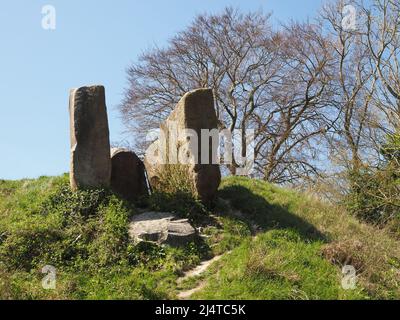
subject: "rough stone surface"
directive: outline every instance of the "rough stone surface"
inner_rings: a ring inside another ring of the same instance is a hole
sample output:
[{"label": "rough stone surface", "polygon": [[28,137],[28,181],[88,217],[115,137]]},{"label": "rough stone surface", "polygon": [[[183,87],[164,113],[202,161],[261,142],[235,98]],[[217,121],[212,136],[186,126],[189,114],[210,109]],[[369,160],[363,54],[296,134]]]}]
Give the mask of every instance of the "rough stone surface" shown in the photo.
[{"label": "rough stone surface", "polygon": [[111,161],[112,165],[111,182],[111,189],[119,195],[127,200],[132,201],[148,194],[144,164],[134,152],[124,149],[116,148],[111,150]]},{"label": "rough stone surface", "polygon": [[159,244],[168,244],[174,246],[179,246],[184,245],[194,240],[196,236],[196,231],[186,219],[177,219],[173,214],[156,212],[148,212],[135,216],[132,220],[129,226],[129,236],[137,242],[145,241],[152,242]]},{"label": "rough stone surface", "polygon": [[[212,164],[213,157],[217,157],[218,139],[218,132],[215,140],[217,144],[213,144],[211,139],[205,143],[209,151],[208,164],[202,161],[202,136],[201,131],[204,129],[217,131],[218,127],[218,120],[215,111],[213,93],[211,89],[199,89],[187,93],[180,101],[175,109],[171,114],[166,121],[161,124],[161,130],[162,134],[161,138],[151,145],[146,155],[145,163],[150,183],[154,183],[159,179],[158,174],[165,164],[184,164],[187,168],[189,176],[197,195],[203,202],[208,203],[215,199],[216,193],[221,181],[221,176],[220,169],[218,164]],[[187,138],[196,132],[198,139]]]},{"label": "rough stone surface", "polygon": [[71,161],[70,176],[71,189],[73,189],[109,187],[111,175],[111,163],[110,152],[109,131],[107,113],[105,99],[105,90],[103,86],[90,86],[71,90],[69,106],[70,118]]},{"label": "rough stone surface", "polygon": [[148,179],[151,187],[155,187],[158,184],[159,180],[159,171],[162,167],[161,162],[162,164],[162,158],[160,144],[160,140],[155,140],[149,147],[147,151],[145,156],[144,163],[147,174]]}]

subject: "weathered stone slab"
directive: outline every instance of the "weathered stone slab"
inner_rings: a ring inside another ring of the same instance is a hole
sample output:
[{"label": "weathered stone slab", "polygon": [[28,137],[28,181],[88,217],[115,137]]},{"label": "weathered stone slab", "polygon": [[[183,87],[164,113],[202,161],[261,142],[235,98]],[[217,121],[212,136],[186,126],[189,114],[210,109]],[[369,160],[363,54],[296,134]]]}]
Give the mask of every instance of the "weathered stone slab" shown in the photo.
[{"label": "weathered stone slab", "polygon": [[[221,175],[219,166],[216,162],[219,139],[218,132],[218,120],[215,111],[213,93],[211,89],[199,89],[187,93],[180,101],[177,106],[165,122],[161,123],[161,135],[159,140],[154,143],[149,149],[146,155],[145,163],[149,178],[151,183],[160,180],[159,173],[167,165],[184,165],[186,168],[194,189],[198,196],[203,202],[208,203],[214,199],[221,181]],[[214,141],[207,136],[201,135],[205,129],[214,134]],[[208,151],[208,157],[204,151]]]},{"label": "weathered stone slab", "polygon": [[134,152],[124,149],[116,148],[111,150],[112,173],[111,174],[111,189],[119,195],[127,200],[132,201],[144,196],[148,195],[144,164]]},{"label": "weathered stone slab", "polygon": [[86,188],[94,188],[109,187],[111,175],[111,163],[110,152],[109,131],[107,113],[105,99],[105,90],[103,86],[90,86],[71,90],[69,106],[70,118],[71,161],[70,166],[70,178],[71,188],[74,190]]},{"label": "weathered stone slab", "polygon": [[194,240],[196,236],[196,231],[186,219],[177,219],[173,214],[156,212],[148,212],[135,216],[132,220],[129,226],[129,236],[137,242],[145,241],[152,242],[159,244],[168,244],[174,246],[179,246],[184,245]]}]

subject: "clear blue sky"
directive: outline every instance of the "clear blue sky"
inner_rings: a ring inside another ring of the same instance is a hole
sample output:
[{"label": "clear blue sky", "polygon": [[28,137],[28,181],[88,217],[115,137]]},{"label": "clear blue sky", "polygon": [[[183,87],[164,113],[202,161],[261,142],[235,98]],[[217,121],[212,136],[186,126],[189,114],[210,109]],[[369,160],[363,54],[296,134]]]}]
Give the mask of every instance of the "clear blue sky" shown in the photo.
[{"label": "clear blue sky", "polygon": [[[256,10],[262,8],[266,11],[273,11],[275,20],[286,21],[290,19],[305,19],[314,15],[320,7],[323,0],[142,0],[51,0],[44,1],[33,0],[0,0],[0,9],[0,179],[16,179],[46,175],[57,175],[69,170],[69,140],[68,93],[70,88],[91,84],[105,84],[112,142],[124,140],[123,129],[116,106],[120,103],[126,82],[125,70],[130,63],[135,61],[141,52],[155,44],[162,45],[178,31],[186,27],[196,14],[206,12],[218,12],[228,5],[245,10]],[[44,31],[41,25],[42,17],[41,10],[44,5],[54,5],[57,15],[56,31]]]}]

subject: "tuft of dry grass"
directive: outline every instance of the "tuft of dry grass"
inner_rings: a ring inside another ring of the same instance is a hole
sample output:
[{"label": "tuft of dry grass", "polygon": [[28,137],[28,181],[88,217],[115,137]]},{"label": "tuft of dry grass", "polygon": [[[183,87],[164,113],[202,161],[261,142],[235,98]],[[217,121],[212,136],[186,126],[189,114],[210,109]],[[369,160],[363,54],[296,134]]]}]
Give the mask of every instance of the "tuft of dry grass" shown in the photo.
[{"label": "tuft of dry grass", "polygon": [[334,242],[323,246],[322,251],[322,256],[335,265],[342,267],[348,265],[353,266],[358,272],[362,272],[365,267],[365,263],[363,260],[364,256],[361,254],[364,249],[363,244],[357,240],[353,241],[347,240],[349,241],[338,242]]},{"label": "tuft of dry grass", "polygon": [[157,191],[170,194],[173,194],[181,192],[196,196],[195,186],[194,188],[193,180],[190,178],[187,166],[178,164],[174,165],[163,165],[156,173],[157,178],[152,187]]}]

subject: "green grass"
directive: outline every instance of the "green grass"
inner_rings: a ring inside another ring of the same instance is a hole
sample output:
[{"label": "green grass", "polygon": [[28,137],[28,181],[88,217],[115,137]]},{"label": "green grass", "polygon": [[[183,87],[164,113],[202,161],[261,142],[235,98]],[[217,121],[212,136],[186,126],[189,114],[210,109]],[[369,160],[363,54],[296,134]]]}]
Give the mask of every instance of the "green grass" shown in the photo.
[{"label": "green grass", "polygon": [[[42,177],[36,180],[0,181],[0,299],[174,299],[181,288],[189,289],[202,281],[207,285],[192,298],[222,299],[400,299],[399,283],[400,243],[385,230],[371,227],[358,221],[343,210],[292,190],[287,190],[259,181],[242,178],[229,178],[224,180],[218,195],[226,201],[218,201],[214,209],[207,209],[186,194],[156,194],[141,204],[153,210],[169,211],[190,219],[195,226],[202,228],[205,238],[181,248],[161,247],[146,243],[136,245],[128,238],[128,224],[131,217],[137,213],[135,206],[123,201],[107,190],[71,192],[68,186],[68,175],[58,177]],[[202,259],[229,252],[197,280],[190,280],[179,286],[175,282],[184,272],[196,266]],[[357,266],[359,276],[356,290],[341,289],[341,267],[346,264]],[[57,268],[57,286],[55,290],[44,290],[40,284],[44,276],[41,271],[46,264]],[[254,238],[254,224],[260,230]],[[234,214],[234,210],[241,211],[241,215]]]},{"label": "green grass", "polygon": [[304,241],[297,231],[287,230],[274,230],[261,235],[253,241],[247,240],[223,260],[219,271],[209,277],[209,283],[203,291],[195,295],[194,298],[207,299],[222,299],[226,300],[235,299],[261,299],[265,300],[295,299],[299,300],[310,299],[356,299],[367,298],[362,289],[345,291],[340,286],[341,280],[340,271],[319,255],[322,243],[317,241],[313,242]]},{"label": "green grass", "polygon": [[[193,243],[185,247],[177,249],[166,247],[161,248],[147,243],[136,245],[128,238],[128,226],[129,218],[136,213],[136,209],[107,190],[83,191],[72,193],[68,186],[68,176],[55,178],[43,178],[16,182],[0,181],[0,298],[5,299],[165,299],[174,297],[175,281],[182,271],[194,266],[211,253],[204,243]],[[57,268],[57,290],[44,290],[41,285],[44,275],[41,271],[45,265],[51,265]]]},{"label": "green grass", "polygon": [[[400,243],[386,231],[361,223],[351,216],[342,208],[329,205],[307,195],[290,190],[284,189],[259,181],[236,177],[223,180],[220,195],[231,202],[234,207],[244,213],[244,221],[257,223],[262,230],[254,241],[246,240],[218,265],[218,269],[205,280],[208,285],[193,298],[214,299],[400,299],[400,268]],[[353,265],[357,270],[357,286],[355,290],[343,290],[341,286],[342,275],[341,270],[344,265]]]}]

